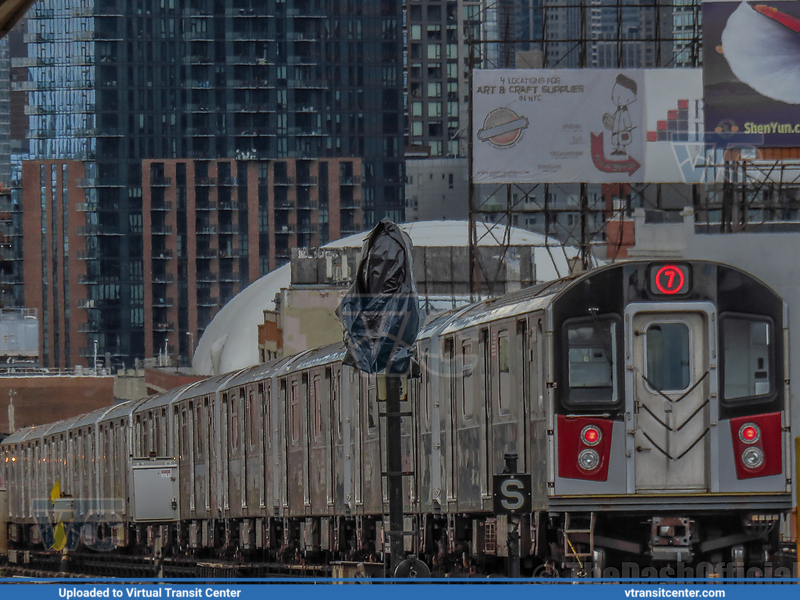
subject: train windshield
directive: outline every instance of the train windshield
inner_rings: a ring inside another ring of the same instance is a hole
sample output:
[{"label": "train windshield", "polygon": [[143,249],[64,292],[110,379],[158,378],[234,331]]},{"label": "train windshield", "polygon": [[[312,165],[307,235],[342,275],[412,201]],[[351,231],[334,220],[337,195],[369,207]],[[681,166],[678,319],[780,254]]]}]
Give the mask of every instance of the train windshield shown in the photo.
[{"label": "train windshield", "polygon": [[741,400],[770,394],[772,390],[772,374],[771,322],[762,318],[749,317],[742,315],[729,316],[724,314],[721,319],[721,326],[723,353],[723,391],[725,400]]},{"label": "train windshield", "polygon": [[613,403],[618,400],[618,384],[617,367],[620,327],[616,319],[607,317],[592,317],[568,320],[564,326],[565,335],[568,375],[568,388],[565,399],[568,403],[587,404],[602,404]]}]

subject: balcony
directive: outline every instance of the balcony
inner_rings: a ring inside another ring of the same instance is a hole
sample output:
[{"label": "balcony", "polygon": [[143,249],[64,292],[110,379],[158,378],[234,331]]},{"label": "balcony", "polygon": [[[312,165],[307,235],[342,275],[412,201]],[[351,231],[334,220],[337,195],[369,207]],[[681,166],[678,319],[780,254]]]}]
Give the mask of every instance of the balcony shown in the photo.
[{"label": "balcony", "polygon": [[174,322],[162,322],[160,323],[154,323],[153,330],[157,332],[169,332],[174,330]]},{"label": "balcony", "polygon": [[195,186],[215,186],[217,181],[215,177],[195,177]]},{"label": "balcony", "polygon": [[158,298],[154,297],[152,304],[155,307],[166,307],[166,308],[174,306],[174,298],[170,297],[164,298]]},{"label": "balcony", "polygon": [[109,227],[97,224],[92,224],[90,225],[82,226],[78,227],[77,234],[83,236],[95,236],[99,235],[110,236],[120,236],[124,234],[114,227]]},{"label": "balcony", "polygon": [[170,225],[152,225],[150,231],[151,235],[173,235],[173,227]]},{"label": "balcony", "polygon": [[211,248],[204,249],[197,249],[196,254],[196,258],[201,259],[213,259],[217,258],[219,254],[218,250]]},{"label": "balcony", "polygon": [[219,177],[218,180],[218,185],[221,186],[236,186],[237,182],[236,178],[226,177]]},{"label": "balcony", "polygon": [[121,178],[80,178],[75,181],[78,188],[110,187],[126,187],[127,183]]},{"label": "balcony", "polygon": [[91,322],[80,323],[78,327],[78,332],[96,332],[100,330],[99,323],[89,321]]},{"label": "balcony", "polygon": [[219,302],[218,297],[199,297],[197,300],[197,305],[205,307],[213,307],[218,306]]},{"label": "balcony", "polygon": [[173,207],[173,203],[170,201],[163,201],[161,202],[156,202],[151,204],[150,209],[153,211],[172,211]]},{"label": "balcony", "polygon": [[172,259],[174,253],[170,250],[164,250],[157,253],[154,251],[151,257],[154,260],[167,260]]},{"label": "balcony", "polygon": [[277,177],[277,176],[273,178],[274,185],[287,186],[295,185],[295,177]]},{"label": "balcony", "polygon": [[172,185],[172,178],[166,177],[150,177],[150,187],[168,187]]},{"label": "balcony", "polygon": [[219,210],[232,211],[238,210],[243,207],[237,202],[220,202],[218,206]]},{"label": "balcony", "polygon": [[202,272],[198,272],[196,278],[197,282],[208,283],[212,283],[218,281],[216,272],[211,271],[204,271]]},{"label": "balcony", "polygon": [[318,185],[318,176],[309,176],[307,177],[297,177],[297,185],[309,186],[313,186]]},{"label": "balcony", "polygon": [[84,300],[79,300],[77,304],[78,308],[89,309],[93,309],[98,307],[99,302],[94,299],[82,299]]},{"label": "balcony", "polygon": [[219,277],[220,282],[239,282],[239,275],[240,274],[228,271],[226,272],[222,272]]},{"label": "balcony", "polygon": [[216,235],[216,227],[214,226],[207,226],[195,230],[195,234],[198,235]]},{"label": "balcony", "polygon": [[154,274],[152,277],[152,283],[159,284],[169,284],[173,283],[174,279],[173,275],[169,273],[163,273],[159,274]]},{"label": "balcony", "polygon": [[362,176],[358,175],[351,176],[344,176],[340,177],[340,185],[360,185],[362,182]]},{"label": "balcony", "polygon": [[230,259],[239,258],[241,255],[239,249],[232,249],[230,250],[223,250],[219,251],[219,257],[225,259]]}]

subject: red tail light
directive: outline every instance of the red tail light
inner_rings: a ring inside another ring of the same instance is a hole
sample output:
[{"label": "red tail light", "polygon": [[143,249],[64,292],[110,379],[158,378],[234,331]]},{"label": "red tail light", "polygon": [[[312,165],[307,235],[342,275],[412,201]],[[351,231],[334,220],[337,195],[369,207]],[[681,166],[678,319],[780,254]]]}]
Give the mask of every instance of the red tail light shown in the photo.
[{"label": "red tail light", "polygon": [[760,439],[760,431],[758,427],[753,422],[749,422],[741,426],[739,430],[739,437],[741,441],[747,444],[752,444],[756,442]]},{"label": "red tail light", "polygon": [[584,443],[589,446],[594,446],[601,442],[602,436],[600,430],[597,426],[593,425],[588,425],[584,427],[581,433],[581,437]]},{"label": "red tail light", "polygon": [[746,479],[776,475],[782,473],[782,436],[781,413],[770,413],[759,415],[735,418],[731,420],[731,432],[738,479]]},{"label": "red tail light", "polygon": [[558,457],[559,463],[558,472],[560,477],[598,481],[606,481],[608,476],[611,441],[613,424],[611,420],[581,417],[571,418],[563,415],[558,415]]}]

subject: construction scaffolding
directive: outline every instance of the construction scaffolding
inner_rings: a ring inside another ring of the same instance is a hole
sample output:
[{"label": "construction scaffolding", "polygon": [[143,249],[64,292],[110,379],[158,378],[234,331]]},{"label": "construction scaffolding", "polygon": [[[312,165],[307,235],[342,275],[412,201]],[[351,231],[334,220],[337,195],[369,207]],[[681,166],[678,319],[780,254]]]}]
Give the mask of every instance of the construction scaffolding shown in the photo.
[{"label": "construction scaffolding", "polygon": [[[523,184],[476,184],[473,180],[472,96],[470,92],[469,175],[470,262],[473,275],[471,292],[476,301],[494,288],[491,271],[484,266],[476,250],[484,237],[491,236],[498,244],[509,237],[509,226],[529,229],[544,235],[546,245],[552,238],[565,245],[578,246],[580,259],[574,271],[591,268],[600,259],[611,262],[627,257],[627,248],[633,244],[633,210],[644,207],[650,221],[681,221],[680,211],[693,206],[697,230],[731,233],[742,231],[780,231],[800,229],[800,148],[762,148],[750,147],[698,144],[696,160],[703,162],[708,183],[591,184],[586,182]],[[520,3],[500,0],[483,8],[485,25],[479,36],[468,36],[471,87],[473,69],[648,68],[699,68],[702,64],[701,0],[660,2],[630,0],[592,1],[548,0],[520,9]],[[477,229],[477,222],[487,223],[487,228]],[[526,24],[523,32],[518,25],[521,20]]]}]

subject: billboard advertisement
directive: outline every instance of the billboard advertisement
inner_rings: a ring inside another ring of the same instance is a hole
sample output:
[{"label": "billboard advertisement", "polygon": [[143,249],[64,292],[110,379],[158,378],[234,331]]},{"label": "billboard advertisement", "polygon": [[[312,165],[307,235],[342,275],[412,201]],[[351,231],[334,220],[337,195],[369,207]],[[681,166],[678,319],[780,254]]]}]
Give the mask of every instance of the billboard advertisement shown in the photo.
[{"label": "billboard advertisement", "polygon": [[567,70],[477,70],[473,72],[473,182],[478,183],[553,183],[576,182],[601,183],[678,182],[703,182],[716,179],[713,169],[706,169],[706,149],[703,144],[702,79],[699,69],[620,70],[616,69],[571,69]]},{"label": "billboard advertisement", "polygon": [[779,0],[760,3],[713,1],[703,3],[703,64],[705,107],[705,120],[708,132],[707,141],[719,144],[777,147],[800,146],[800,0]]}]

